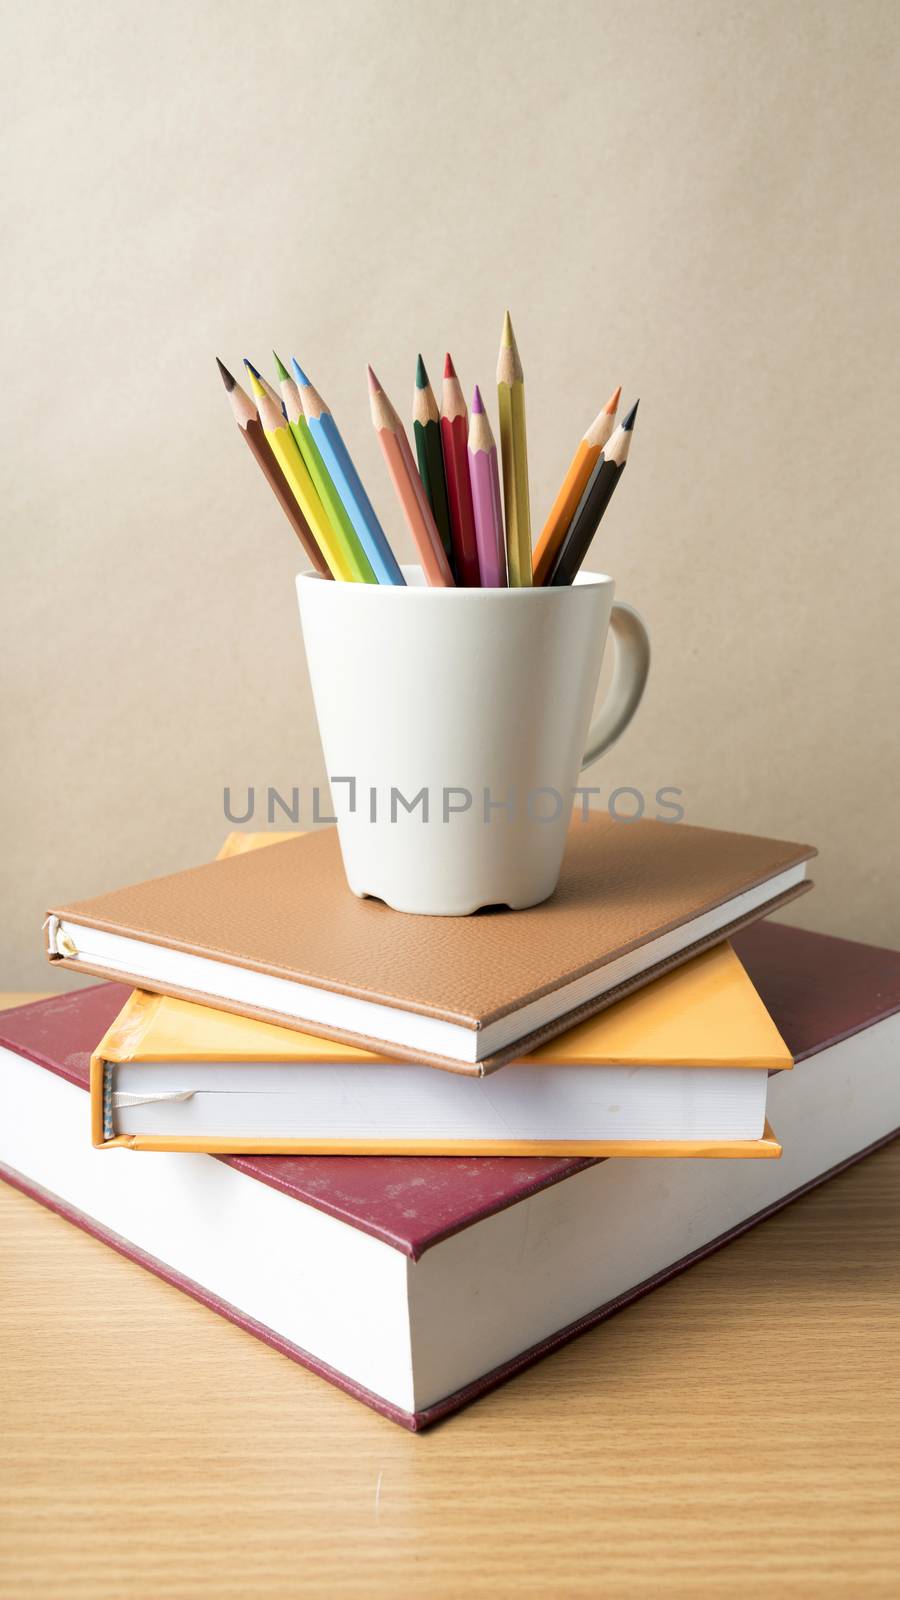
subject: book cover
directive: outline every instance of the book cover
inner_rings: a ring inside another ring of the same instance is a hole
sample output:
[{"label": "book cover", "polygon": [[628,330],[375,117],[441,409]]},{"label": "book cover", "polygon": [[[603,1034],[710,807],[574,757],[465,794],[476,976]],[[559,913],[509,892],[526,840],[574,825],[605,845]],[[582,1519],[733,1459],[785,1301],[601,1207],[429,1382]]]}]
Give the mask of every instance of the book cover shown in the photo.
[{"label": "book cover", "polygon": [[53,962],[336,1039],[380,1053],[480,1075],[513,1060],[802,892],[811,847],[694,827],[651,822],[617,824],[604,814],[573,824],[559,888],[545,904],[518,912],[499,911],[465,918],[406,917],[375,901],[355,899],[344,883],[336,830],[330,828],[75,904],[55,906],[48,918],[48,952]]}]

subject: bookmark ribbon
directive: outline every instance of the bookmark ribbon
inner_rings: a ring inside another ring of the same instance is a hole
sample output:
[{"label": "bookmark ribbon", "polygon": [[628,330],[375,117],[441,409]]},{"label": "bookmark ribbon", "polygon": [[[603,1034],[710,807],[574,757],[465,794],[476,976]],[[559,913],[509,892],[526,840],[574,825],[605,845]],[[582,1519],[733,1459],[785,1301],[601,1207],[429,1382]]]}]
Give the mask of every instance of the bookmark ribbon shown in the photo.
[{"label": "bookmark ribbon", "polygon": [[113,1091],[111,1099],[111,1107],[113,1111],[157,1103],[174,1102],[183,1102],[192,1098],[195,1090],[184,1090],[182,1091],[168,1091],[144,1094],[137,1094],[120,1091]]}]

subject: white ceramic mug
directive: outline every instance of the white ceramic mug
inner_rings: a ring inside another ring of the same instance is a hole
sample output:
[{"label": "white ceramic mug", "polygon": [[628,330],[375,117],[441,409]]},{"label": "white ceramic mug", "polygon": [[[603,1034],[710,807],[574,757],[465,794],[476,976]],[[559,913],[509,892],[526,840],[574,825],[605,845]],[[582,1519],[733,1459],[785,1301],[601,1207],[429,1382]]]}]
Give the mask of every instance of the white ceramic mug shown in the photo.
[{"label": "white ceramic mug", "polygon": [[[375,896],[401,912],[462,916],[492,904],[521,909],[545,900],[557,885],[577,776],[623,733],[640,703],[649,667],[649,639],[637,612],[613,600],[615,582],[609,577],[583,571],[571,587],[495,589],[425,587],[419,567],[404,567],[408,588],[328,581],[309,572],[296,579],[302,629],[347,882],[357,896]],[[616,659],[612,686],[596,721],[589,727],[608,629],[615,639]]]}]

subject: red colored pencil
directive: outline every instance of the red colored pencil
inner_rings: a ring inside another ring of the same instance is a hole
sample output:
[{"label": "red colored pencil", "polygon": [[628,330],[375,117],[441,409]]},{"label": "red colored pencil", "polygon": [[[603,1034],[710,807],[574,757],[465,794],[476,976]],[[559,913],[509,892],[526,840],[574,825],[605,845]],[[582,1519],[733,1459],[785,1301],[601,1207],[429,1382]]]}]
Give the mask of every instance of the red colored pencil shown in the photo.
[{"label": "red colored pencil", "polygon": [[445,358],[440,429],[456,571],[461,586],[477,587],[481,584],[468,457],[468,421],[466,404],[449,352]]}]

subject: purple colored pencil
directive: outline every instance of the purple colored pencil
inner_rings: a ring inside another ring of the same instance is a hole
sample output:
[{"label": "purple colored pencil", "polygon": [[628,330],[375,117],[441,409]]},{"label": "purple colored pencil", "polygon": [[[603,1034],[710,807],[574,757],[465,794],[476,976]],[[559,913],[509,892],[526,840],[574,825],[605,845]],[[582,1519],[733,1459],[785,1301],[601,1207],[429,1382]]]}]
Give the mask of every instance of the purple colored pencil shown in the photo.
[{"label": "purple colored pencil", "polygon": [[471,409],[468,439],[468,454],[479,567],[482,587],[507,587],[506,548],[496,445],[479,389],[476,385]]}]

